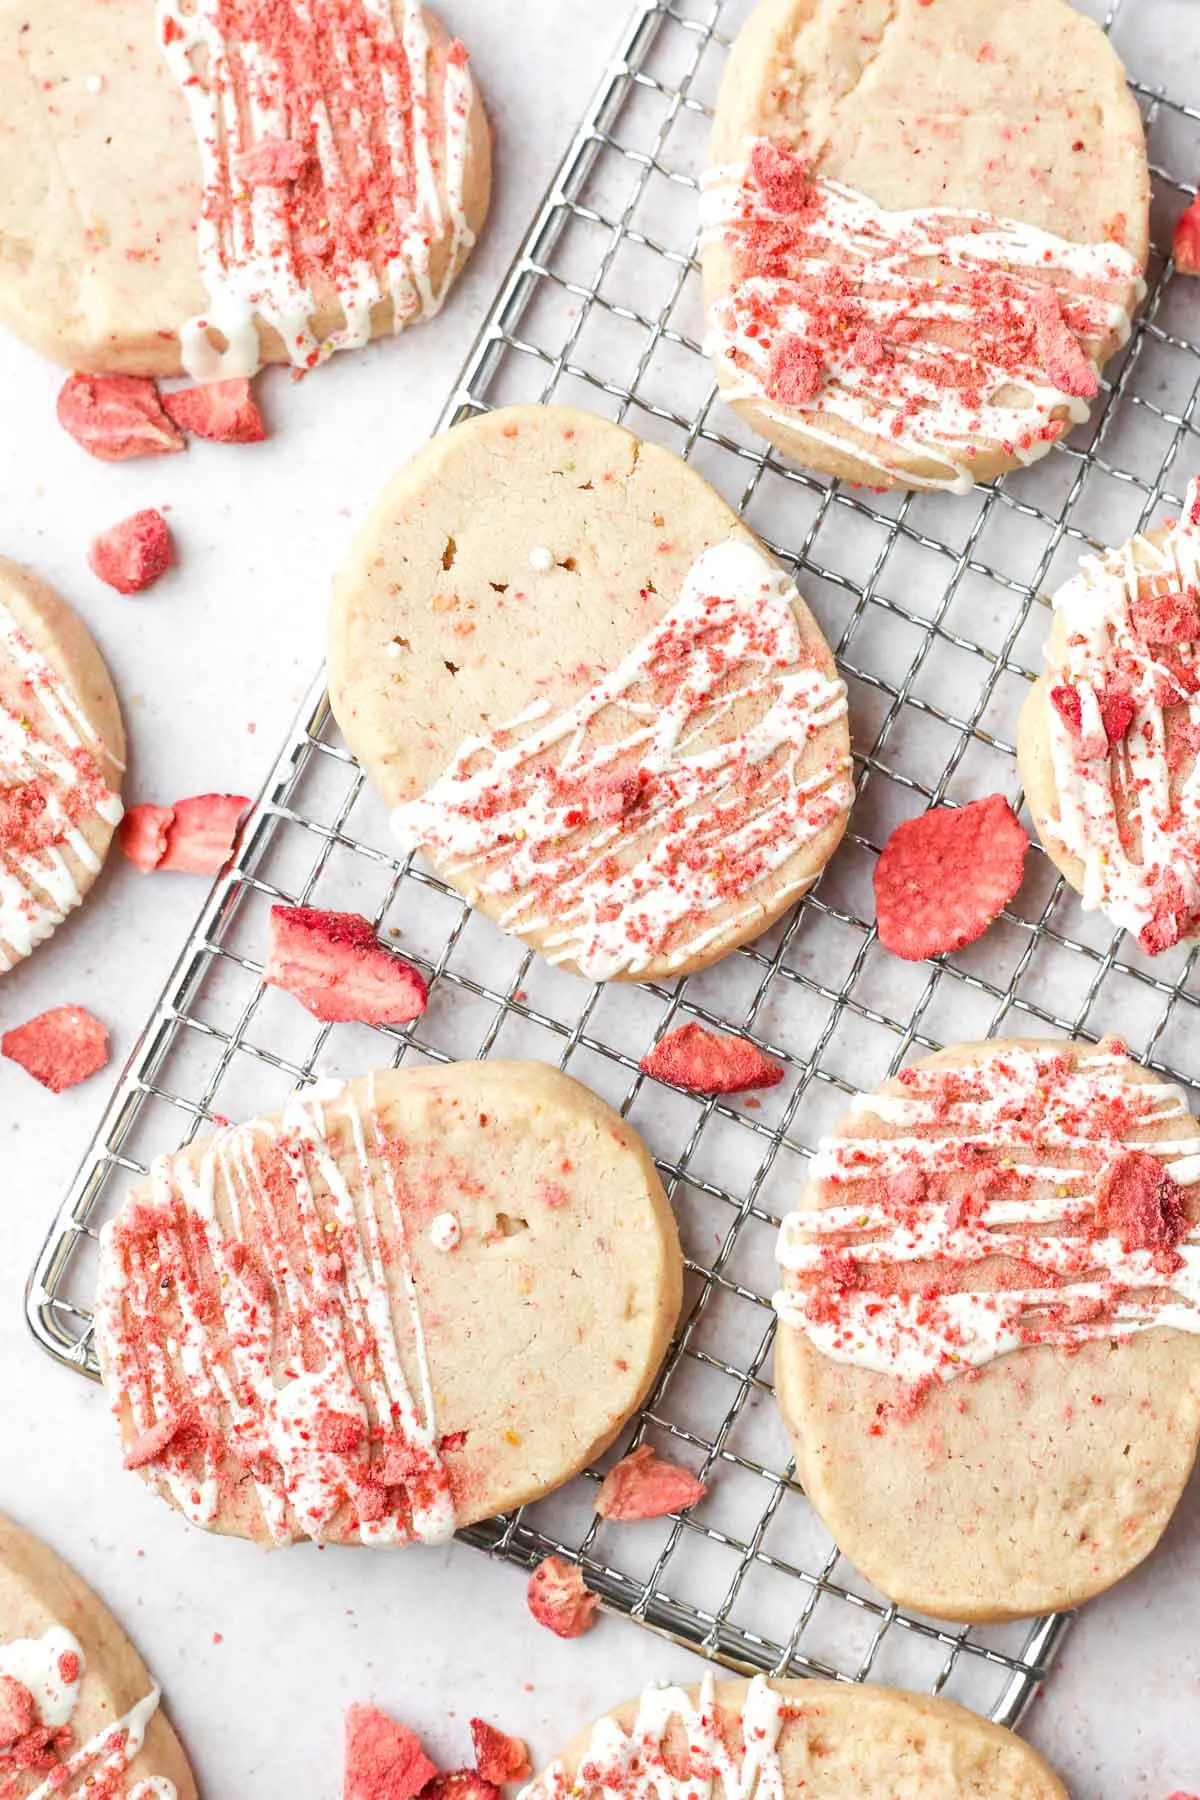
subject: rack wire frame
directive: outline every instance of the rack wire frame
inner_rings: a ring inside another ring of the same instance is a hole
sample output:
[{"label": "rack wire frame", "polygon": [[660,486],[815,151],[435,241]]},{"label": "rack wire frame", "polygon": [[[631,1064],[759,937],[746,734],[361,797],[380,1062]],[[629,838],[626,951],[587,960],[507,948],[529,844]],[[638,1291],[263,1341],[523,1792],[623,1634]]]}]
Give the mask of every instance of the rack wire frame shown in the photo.
[{"label": "rack wire frame", "polygon": [[[620,1107],[649,1139],[681,1223],[689,1282],[679,1329],[660,1377],[620,1448],[648,1439],[695,1466],[711,1492],[692,1512],[622,1534],[592,1513],[596,1469],[547,1500],[462,1533],[467,1542],[527,1567],[551,1551],[577,1559],[606,1606],[736,1671],[882,1680],[950,1695],[1015,1725],[1059,1645],[1067,1620],[1053,1617],[993,1629],[949,1624],[898,1611],[847,1565],[805,1502],[771,1400],[773,1234],[817,1138],[852,1094],[945,1041],[1013,1032],[1093,1037],[1117,1026],[1146,1063],[1190,1087],[1200,1080],[1196,952],[1184,946],[1155,962],[1079,904],[1039,851],[1018,899],[980,947],[912,969],[882,954],[873,925],[870,865],[892,825],[926,805],[1016,786],[1011,727],[1049,624],[1044,596],[1083,550],[1124,537],[1179,501],[1200,460],[1200,304],[1158,248],[1131,343],[1109,370],[1092,418],[1039,465],[967,497],[867,495],[784,465],[720,406],[702,350],[694,246],[697,181],[722,60],[752,0],[642,0],[526,237],[439,424],[515,399],[581,402],[680,452],[716,482],[797,578],[833,645],[849,687],[859,792],[851,832],[820,884],[766,937],[702,976],[642,988],[593,987],[551,969],[472,913],[427,865],[389,850],[384,817],[337,732],[318,677],[254,807],[233,865],[216,883],[121,1078],[39,1256],[27,1290],[27,1319],[43,1348],[75,1371],[97,1376],[89,1310],[98,1228],[158,1152],[177,1148],[215,1119],[280,1102],[296,1085],[381,1064],[530,1053],[570,1069]],[[405,1030],[318,1026],[260,984],[263,914],[274,901],[355,906],[402,940],[431,980],[431,1009]],[[656,1087],[637,1068],[652,1039],[686,1017],[743,1031],[787,1066],[787,1081],[762,1100],[694,1101]],[[1156,0],[1080,0],[1123,51],[1145,119],[1156,186],[1156,239],[1195,190],[1170,170],[1200,168],[1200,113],[1140,76],[1139,54]]]}]

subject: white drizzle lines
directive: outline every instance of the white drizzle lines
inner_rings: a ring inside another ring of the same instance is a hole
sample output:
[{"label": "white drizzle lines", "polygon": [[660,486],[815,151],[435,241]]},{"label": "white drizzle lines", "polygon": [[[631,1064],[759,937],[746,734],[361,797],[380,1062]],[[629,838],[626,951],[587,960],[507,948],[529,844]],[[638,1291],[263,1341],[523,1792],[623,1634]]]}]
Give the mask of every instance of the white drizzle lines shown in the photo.
[{"label": "white drizzle lines", "polygon": [[[438,65],[418,0],[398,0],[399,33],[391,0],[354,0],[352,5],[300,0],[281,14],[246,0],[157,0],[158,35],[168,63],[187,100],[200,155],[203,198],[197,226],[198,260],[211,305],[180,328],[183,365],[194,378],[207,382],[254,374],[262,361],[256,319],[277,331],[293,364],[309,369],[340,349],[360,347],[371,337],[372,312],[388,301],[395,331],[438,311],[473,240],[464,196],[473,92],[465,52],[455,43],[446,57],[439,92],[433,88]],[[276,152],[279,145],[304,156],[300,172],[279,180],[243,180],[237,172],[256,154]],[[318,343],[311,322],[321,305],[313,289],[333,291],[344,318],[343,327]],[[256,23],[275,41],[254,38]]]},{"label": "white drizzle lines", "polygon": [[[544,952],[551,961],[572,961],[592,980],[637,973],[664,955],[675,966],[764,909],[748,894],[845,813],[854,798],[845,736],[846,686],[806,660],[793,608],[797,590],[755,547],[732,538],[705,551],[691,568],[676,603],[647,637],[567,710],[551,717],[542,701],[490,736],[465,740],[448,769],[423,796],[393,812],[393,829],[403,846],[425,848],[453,877],[468,874],[470,890],[506,901],[500,923],[517,932],[545,932]],[[599,719],[609,725],[619,708],[630,726],[613,736],[593,730]],[[714,925],[703,923],[715,910],[733,904],[733,913]],[[745,707],[757,712],[750,726],[737,723]],[[790,888],[792,897],[811,885],[812,875]]]},{"label": "white drizzle lines", "polygon": [[[1073,1349],[1092,1339],[1118,1339],[1159,1326],[1200,1334],[1200,1227],[1193,1224],[1175,1250],[1176,1266],[1096,1229],[1097,1180],[1104,1165],[1131,1149],[1149,1151],[1182,1188],[1200,1180],[1200,1136],[1178,1086],[1137,1079],[1128,1055],[1108,1046],[1080,1058],[1073,1068],[1053,1045],[1034,1050],[1006,1046],[976,1067],[911,1069],[906,1095],[860,1095],[852,1111],[902,1128],[894,1137],[837,1136],[823,1139],[810,1168],[812,1209],[790,1213],[781,1226],[777,1258],[792,1283],[774,1296],[781,1322],[804,1332],[824,1356],[909,1380],[950,1379],[1012,1350],[1042,1343]],[[898,1292],[886,1280],[908,1263],[961,1271],[1002,1257],[1048,1277],[1044,1285]],[[938,1181],[934,1193],[896,1200],[882,1183]],[[834,1279],[835,1296],[804,1278]],[[872,1197],[855,1199],[855,1187],[869,1184]],[[823,1206],[840,1188],[845,1203]],[[992,1198],[993,1184],[1016,1190]]]},{"label": "white drizzle lines", "polygon": [[[932,459],[943,472],[902,477],[907,485],[965,493],[973,486],[972,457],[984,445],[999,446],[1024,465],[1039,459],[1062,432],[1055,413],[1077,423],[1088,417],[1088,400],[1099,366],[1079,348],[1130,335],[1129,294],[1144,294],[1140,267],[1115,243],[1075,244],[1019,221],[958,207],[887,211],[867,196],[821,176],[810,181],[803,204],[793,211],[799,160],[759,139],[748,143],[746,162],[708,170],[701,190],[701,246],[720,245],[736,265],[731,287],[709,305],[705,350],[715,359],[726,397],[751,401],[767,418],[848,453],[883,475],[896,475],[898,457]],[[1060,312],[1051,328],[1060,344],[1068,331],[1067,365],[1075,370],[1064,391],[1056,358],[1029,352],[1039,298],[1056,292]],[[779,396],[772,381],[775,357],[790,339],[814,358],[810,393]],[[755,178],[754,161],[765,154],[793,164],[793,175],[773,189],[775,205]],[[822,427],[822,421],[839,421],[877,442],[866,448]],[[756,272],[765,257],[771,272]]]}]

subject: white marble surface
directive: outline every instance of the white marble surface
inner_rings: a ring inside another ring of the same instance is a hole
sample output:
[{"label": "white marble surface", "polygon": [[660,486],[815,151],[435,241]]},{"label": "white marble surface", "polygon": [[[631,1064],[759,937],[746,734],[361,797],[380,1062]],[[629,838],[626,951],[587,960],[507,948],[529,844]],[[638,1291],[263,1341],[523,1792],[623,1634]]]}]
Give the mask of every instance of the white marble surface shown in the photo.
[{"label": "white marble surface", "polygon": [[[263,383],[275,439],[254,453],[195,446],[187,457],[111,468],[87,460],[54,424],[58,372],[6,337],[0,342],[0,550],[33,563],[79,607],[101,641],[124,697],[132,741],[131,794],[162,799],[211,787],[255,790],[319,658],[328,583],[348,534],[384,478],[427,431],[610,46],[622,7],[603,0],[450,0],[444,11],[471,46],[497,125],[497,203],[485,243],[442,321],[403,342],[345,360],[298,387],[276,372]],[[22,1323],[22,1284],[44,1230],[105,1100],[103,1079],[57,1099],[0,1064],[0,1368],[3,1372],[0,1505],[43,1534],[107,1595],[161,1679],[209,1800],[297,1794],[328,1800],[339,1793],[341,1715],[348,1700],[371,1697],[411,1721],[449,1765],[468,1760],[467,1715],[479,1712],[528,1737],[546,1755],[583,1719],[653,1677],[695,1674],[696,1660],[623,1621],[605,1619],[589,1638],[564,1646],[533,1625],[522,1602],[523,1577],[462,1548],[394,1555],[302,1550],[272,1557],[189,1530],[119,1469],[102,1395],[42,1356]],[[1200,1788],[1200,1497],[1194,1489],[1158,1557],[1118,1592],[1086,1609],[1028,1723],[1029,1734],[1058,1762],[1078,1800],[1164,1800],[1174,1788]],[[89,1005],[112,1026],[116,1057],[124,1057],[187,929],[203,884],[143,877],[115,861],[86,910],[2,986],[0,1027],[67,1000]],[[95,530],[147,504],[171,505],[183,566],[144,600],[121,600],[90,577],[83,554]]]}]

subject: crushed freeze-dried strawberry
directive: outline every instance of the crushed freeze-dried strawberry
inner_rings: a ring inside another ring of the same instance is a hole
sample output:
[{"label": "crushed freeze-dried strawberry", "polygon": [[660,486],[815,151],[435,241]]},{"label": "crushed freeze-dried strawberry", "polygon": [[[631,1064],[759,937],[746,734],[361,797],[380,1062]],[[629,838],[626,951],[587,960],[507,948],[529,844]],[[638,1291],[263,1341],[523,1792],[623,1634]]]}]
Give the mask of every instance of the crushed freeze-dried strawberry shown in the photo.
[{"label": "crushed freeze-dried strawberry", "polygon": [[704,1497],[707,1488],[689,1470],[658,1456],[651,1446],[643,1444],[617,1463],[604,1479],[595,1502],[595,1513],[612,1521],[631,1522],[654,1519],[696,1504]]},{"label": "crushed freeze-dried strawberry", "polygon": [[159,578],[171,566],[173,558],[172,542],[166,520],[157,509],[145,509],[127,518],[95,538],[88,552],[88,564],[99,578],[120,593],[127,595],[143,591]]},{"label": "crushed freeze-dried strawberry", "polygon": [[874,882],[879,939],[892,954],[914,961],[964,948],[980,937],[1020,889],[1029,839],[1006,800],[998,793],[960,808],[937,807],[900,825],[892,834],[877,861]]},{"label": "crushed freeze-dried strawberry", "polygon": [[234,171],[239,180],[248,186],[281,186],[296,180],[302,174],[310,159],[309,152],[303,144],[294,140],[267,136],[234,158]]},{"label": "crushed freeze-dried strawberry", "polygon": [[497,1786],[513,1781],[524,1780],[530,1775],[532,1767],[528,1746],[523,1740],[507,1735],[480,1718],[470,1718],[470,1728],[477,1772],[484,1780]]},{"label": "crushed freeze-dried strawberry", "polygon": [[59,828],[46,818],[47,804],[46,793],[40,782],[35,780],[0,787],[0,847],[15,852],[32,850],[54,840]]},{"label": "crushed freeze-dried strawberry", "polygon": [[1110,748],[1123,741],[1127,734],[1137,711],[1136,703],[1129,693],[1117,691],[1105,692],[1101,702],[1101,713],[1105,734]]},{"label": "crushed freeze-dried strawberry", "polygon": [[209,793],[178,800],[173,805],[173,820],[168,828],[166,850],[158,865],[160,870],[212,876],[219,872],[231,857],[239,823],[251,803],[249,796]]},{"label": "crushed freeze-dried strawberry", "polygon": [[1097,1226],[1117,1237],[1126,1252],[1143,1250],[1156,1254],[1172,1253],[1189,1228],[1181,1190],[1157,1158],[1145,1151],[1126,1151],[1115,1158],[1101,1173],[1096,1200]]},{"label": "crushed freeze-dried strawberry", "polygon": [[323,1409],[318,1415],[315,1427],[315,1441],[318,1449],[335,1454],[347,1455],[357,1449],[367,1433],[364,1420],[352,1414]]},{"label": "crushed freeze-dried strawberry", "polygon": [[7,1749],[30,1731],[38,1720],[37,1704],[31,1691],[20,1681],[8,1674],[0,1674],[0,1751]]},{"label": "crushed freeze-dried strawberry", "polygon": [[746,1039],[712,1032],[692,1022],[664,1036],[640,1062],[642,1071],[664,1082],[700,1093],[721,1094],[775,1086],[782,1080],[785,1070]]},{"label": "crushed freeze-dried strawberry", "polygon": [[1099,389],[1098,379],[1079,342],[1064,319],[1057,292],[1052,287],[1043,287],[1036,293],[1031,309],[1040,356],[1050,380],[1059,391],[1068,395],[1089,398],[1094,397]]},{"label": "crushed freeze-dried strawberry", "polygon": [[185,449],[185,439],[173,426],[162,406],[154,380],[129,376],[75,374],[69,377],[58,395],[57,416],[61,425],[88,453],[100,459],[114,461],[171,453]]},{"label": "crushed freeze-dried strawberry", "polygon": [[473,1769],[463,1768],[436,1775],[423,1791],[422,1800],[500,1800],[499,1788]]},{"label": "crushed freeze-dried strawberry", "polygon": [[1200,273],[1200,196],[1189,205],[1177,220],[1173,234],[1172,252],[1176,270],[1184,275],[1195,275]]},{"label": "crushed freeze-dried strawberry", "polygon": [[168,832],[176,814],[173,807],[144,803],[130,808],[125,812],[118,829],[118,842],[123,853],[141,872],[150,872],[158,867],[166,853]]},{"label": "crushed freeze-dried strawberry", "polygon": [[1131,603],[1130,616],[1139,636],[1148,644],[1175,645],[1200,640],[1200,594],[1193,587],[1181,592],[1178,587],[1162,591],[1139,587],[1138,597]]},{"label": "crushed freeze-dried strawberry", "polygon": [[788,336],[779,346],[771,362],[766,391],[769,397],[784,405],[800,407],[809,403],[820,390],[823,380],[823,366],[819,353],[798,338]]},{"label": "crushed freeze-dried strawberry", "polygon": [[211,441],[241,444],[263,442],[268,435],[248,379],[238,378],[215,383],[182,388],[164,394],[162,403],[171,420],[184,431]]},{"label": "crushed freeze-dried strawberry", "polygon": [[810,166],[804,159],[782,145],[760,140],[753,148],[750,159],[750,170],[754,183],[772,211],[787,215],[800,215],[813,200],[815,187]]},{"label": "crushed freeze-dried strawberry", "polygon": [[599,1601],[587,1588],[578,1566],[556,1555],[549,1555],[541,1562],[530,1577],[527,1589],[527,1604],[535,1620],[562,1638],[575,1638],[593,1626]]},{"label": "crushed freeze-dried strawberry", "polygon": [[345,1754],[343,1800],[414,1800],[437,1776],[436,1767],[425,1753],[417,1734],[374,1707],[356,1703],[348,1707],[345,1720]]},{"label": "crushed freeze-dried strawberry", "polygon": [[56,1094],[84,1081],[104,1067],[109,1058],[109,1041],[107,1029],[82,1007],[68,1005],[49,1010],[7,1031],[0,1039],[0,1055],[17,1063],[37,1081]]},{"label": "crushed freeze-dried strawberry", "polygon": [[1074,735],[1079,736],[1082,729],[1082,699],[1077,689],[1067,684],[1054,685],[1050,690],[1050,701]]},{"label": "crushed freeze-dried strawberry", "polygon": [[424,1011],[429,993],[420,972],[398,955],[380,944],[369,921],[354,913],[278,905],[271,909],[264,981],[288,991],[317,1018],[326,1022],[407,1023]]},{"label": "crushed freeze-dried strawberry", "polygon": [[186,1434],[195,1430],[196,1420],[194,1413],[186,1410],[182,1412],[169,1412],[149,1426],[137,1432],[131,1440],[125,1453],[124,1466],[126,1470],[136,1470],[155,1462],[167,1447]]}]

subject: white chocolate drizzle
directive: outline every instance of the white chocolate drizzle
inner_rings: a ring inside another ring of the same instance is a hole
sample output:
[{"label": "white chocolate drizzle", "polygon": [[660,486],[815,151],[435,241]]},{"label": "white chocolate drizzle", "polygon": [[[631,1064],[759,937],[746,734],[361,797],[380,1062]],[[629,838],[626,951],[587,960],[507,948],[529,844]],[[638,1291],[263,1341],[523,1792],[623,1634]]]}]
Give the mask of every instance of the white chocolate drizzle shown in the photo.
[{"label": "white chocolate drizzle", "polygon": [[[1079,731],[1047,696],[1048,735],[1059,817],[1046,821],[1049,834],[1083,865],[1082,906],[1105,911],[1118,925],[1139,936],[1148,951],[1165,949],[1200,925],[1200,640],[1157,646],[1140,632],[1134,612],[1142,595],[1155,594],[1161,602],[1179,599],[1194,613],[1200,602],[1200,482],[1189,485],[1183,517],[1167,529],[1160,544],[1140,535],[1103,556],[1082,558],[1078,574],[1054,596],[1066,643],[1061,653],[1047,648],[1050,690],[1065,686],[1079,695]],[[1132,720],[1119,742],[1110,747],[1102,710],[1114,695],[1134,705]]]},{"label": "white chocolate drizzle", "polygon": [[[291,91],[291,45],[254,38],[255,7],[242,0],[157,0],[158,33],[165,57],[187,100],[200,154],[203,201],[197,225],[198,255],[210,307],[181,327],[182,362],[189,375],[206,382],[253,375],[261,363],[258,321],[277,332],[292,363],[306,369],[371,338],[373,312],[387,302],[395,331],[438,311],[474,238],[466,215],[465,184],[473,93],[465,52],[452,45],[436,88],[438,65],[418,0],[355,0],[350,8],[323,0],[295,0],[291,31],[312,45],[301,91]],[[282,145],[308,152],[305,170],[289,181],[242,180],[237,169],[246,157]],[[311,324],[330,289],[344,318],[341,328],[318,343]],[[388,193],[382,212],[375,184],[382,177]]]},{"label": "white chocolate drizzle", "polygon": [[[81,1794],[100,1786],[107,1800],[178,1800],[175,1785],[165,1777],[150,1777],[127,1789],[123,1777],[144,1746],[146,1732],[160,1702],[160,1690],[155,1687],[126,1714],[103,1728],[79,1748],[65,1747],[62,1758],[35,1789],[19,1788],[31,1800],[51,1800],[67,1791]],[[21,1684],[34,1699],[40,1725],[56,1733],[66,1730],[75,1712],[86,1667],[83,1650],[71,1631],[56,1624],[39,1638],[11,1640],[0,1644],[0,1673]],[[0,1793],[10,1793],[9,1776],[20,1783],[20,1763],[8,1754],[11,1747],[0,1747]],[[64,1675],[64,1657],[71,1673]]]},{"label": "white chocolate drizzle", "polygon": [[[19,628],[15,619],[0,599],[0,669],[6,677],[14,671],[26,702],[18,713],[0,701],[0,973],[8,969],[48,937],[83,897],[73,863],[93,874],[102,862],[87,840],[83,826],[93,817],[114,828],[122,816],[121,798],[106,785],[100,758],[111,755],[59,675]],[[32,822],[33,844],[6,841],[2,809],[26,789],[35,795],[40,809]]]},{"label": "white chocolate drizzle", "polygon": [[[613,1800],[710,1800],[719,1781],[723,1800],[784,1800],[785,1789],[778,1745],[785,1714],[785,1699],[760,1675],[749,1683],[741,1720],[743,1747],[732,1751],[721,1728],[713,1675],[704,1676],[695,1701],[681,1687],[652,1685],[642,1693],[633,1730],[628,1734],[611,1714],[596,1721],[572,1779],[562,1762],[554,1761],[521,1794],[518,1800],[589,1800],[589,1796],[611,1796]],[[687,1737],[689,1773],[674,1773],[663,1753],[672,1721],[677,1719]]]},{"label": "white chocolate drizzle", "polygon": [[[1076,244],[1017,220],[959,207],[888,211],[863,194],[825,177],[814,177],[801,211],[776,210],[754,176],[754,154],[775,149],[761,140],[748,142],[746,162],[710,169],[701,188],[701,245],[720,244],[736,268],[730,290],[713,298],[706,321],[705,350],[715,359],[725,396],[752,402],[766,418],[844,452],[886,477],[901,474],[905,485],[965,493],[973,486],[972,460],[981,450],[999,447],[1025,466],[1046,454],[1067,421],[1077,423],[1088,417],[1088,398],[1064,390],[1031,345],[1038,295],[1056,294],[1063,321],[1098,378],[1095,346],[1127,340],[1131,326],[1128,297],[1144,295],[1141,269],[1131,255],[1115,243]],[[772,397],[774,358],[788,339],[804,345],[820,360],[821,384],[804,400]],[[835,421],[867,436],[866,446],[826,428]],[[915,457],[941,465],[936,473],[913,474],[906,464]],[[766,228],[771,272],[754,270],[765,254],[754,238]]]},{"label": "white chocolate drizzle", "polygon": [[[1105,1167],[1129,1150],[1151,1153],[1181,1189],[1200,1180],[1200,1134],[1177,1085],[1141,1080],[1128,1054],[1111,1041],[1072,1064],[1052,1045],[1032,1049],[1004,1046],[974,1066],[916,1068],[907,1072],[906,1094],[859,1095],[851,1115],[899,1127],[894,1135],[824,1138],[811,1165],[806,1210],[790,1213],[782,1223],[777,1254],[788,1283],[773,1301],[782,1323],[804,1332],[824,1356],[913,1382],[950,1379],[1020,1348],[1048,1344],[1070,1351],[1095,1338],[1118,1341],[1159,1326],[1200,1334],[1200,1228],[1194,1221],[1168,1261],[1147,1249],[1125,1249],[1117,1236],[1097,1227],[1097,1185]],[[915,1264],[963,1277],[961,1288],[897,1287],[896,1274]],[[1015,1286],[969,1281],[970,1271],[1014,1258],[1023,1272]]]},{"label": "white chocolate drizzle", "polygon": [[[846,688],[807,655],[793,608],[799,597],[784,573],[748,543],[730,538],[702,553],[689,572],[676,603],[647,637],[571,706],[556,715],[541,701],[489,736],[465,740],[446,771],[423,796],[393,812],[393,831],[406,848],[424,847],[454,878],[466,874],[472,899],[484,894],[505,901],[500,923],[516,932],[544,932],[542,951],[553,962],[571,961],[592,980],[637,973],[663,957],[674,967],[765,909],[751,893],[847,811],[854,796],[845,734]],[[806,891],[816,873],[791,881],[788,898]],[[721,921],[708,923],[716,909],[732,907]]]},{"label": "white chocolate drizzle", "polygon": [[[117,1412],[128,1406],[136,1436],[155,1448],[145,1459],[149,1475],[195,1523],[211,1524],[221,1505],[221,1473],[232,1456],[250,1475],[267,1531],[280,1544],[299,1534],[319,1539],[351,1507],[362,1543],[444,1542],[455,1529],[454,1503],[439,1452],[431,1380],[396,1168],[378,1121],[371,1076],[364,1110],[348,1092],[337,1103],[342,1149],[319,1090],[291,1100],[276,1126],[266,1119],[216,1131],[193,1170],[178,1159],[162,1158],[153,1166],[151,1202],[136,1200],[104,1228],[96,1314],[97,1341]],[[419,1411],[404,1374],[387,1273],[398,1266],[421,1393]],[[180,1444],[145,1437],[175,1418],[187,1428]],[[161,1320],[167,1289],[178,1316],[168,1339]],[[215,1217],[218,1185],[231,1215],[227,1229]],[[353,1186],[342,1166],[347,1134],[355,1173]],[[372,1456],[372,1429],[383,1444]]]}]

